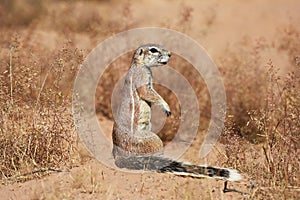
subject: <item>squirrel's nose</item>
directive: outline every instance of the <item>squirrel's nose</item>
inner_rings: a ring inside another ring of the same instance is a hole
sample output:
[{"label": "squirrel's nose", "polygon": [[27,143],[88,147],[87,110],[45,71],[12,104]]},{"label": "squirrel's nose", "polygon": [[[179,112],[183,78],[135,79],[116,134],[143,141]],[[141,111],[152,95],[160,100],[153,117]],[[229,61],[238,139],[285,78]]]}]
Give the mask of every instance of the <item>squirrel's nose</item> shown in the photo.
[{"label": "squirrel's nose", "polygon": [[171,57],[172,53],[171,55],[171,51],[170,53],[169,51],[167,55],[170,57]]}]

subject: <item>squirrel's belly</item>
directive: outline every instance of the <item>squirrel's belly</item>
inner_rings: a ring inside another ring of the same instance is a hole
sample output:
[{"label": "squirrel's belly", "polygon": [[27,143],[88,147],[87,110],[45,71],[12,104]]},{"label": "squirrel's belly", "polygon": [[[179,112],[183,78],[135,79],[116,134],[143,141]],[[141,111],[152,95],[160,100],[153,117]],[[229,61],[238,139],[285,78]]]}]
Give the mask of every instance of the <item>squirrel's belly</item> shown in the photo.
[{"label": "squirrel's belly", "polygon": [[151,121],[150,123],[151,115],[151,109],[149,105],[144,101],[140,101],[138,107],[139,105],[137,120],[137,129],[140,130],[151,130]]}]

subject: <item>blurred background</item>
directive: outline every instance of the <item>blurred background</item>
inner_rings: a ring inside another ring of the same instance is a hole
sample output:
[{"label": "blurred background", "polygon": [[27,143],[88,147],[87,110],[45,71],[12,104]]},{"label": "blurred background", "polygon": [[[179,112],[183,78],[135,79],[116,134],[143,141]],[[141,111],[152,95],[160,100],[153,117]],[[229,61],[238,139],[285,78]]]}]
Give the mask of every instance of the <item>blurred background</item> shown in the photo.
[{"label": "blurred background", "polygon": [[[77,136],[72,117],[71,100],[74,80],[79,66],[87,55],[98,43],[119,32],[138,27],[159,27],[172,29],[186,34],[194,39],[205,48],[217,65],[222,75],[227,95],[227,110],[225,128],[214,153],[208,160],[209,164],[237,168],[243,175],[247,183],[239,187],[247,191],[249,199],[298,199],[300,191],[299,169],[300,123],[300,66],[300,2],[296,0],[250,0],[246,1],[232,0],[223,1],[219,0],[177,0],[125,1],[111,0],[0,0],[0,157],[0,175],[3,183],[8,184],[43,177],[48,170],[33,176],[23,175],[38,169],[80,167],[79,174],[70,179],[70,185],[56,186],[50,197],[44,194],[36,197],[60,199],[65,197],[58,193],[64,187],[68,188],[66,194],[71,199],[86,191],[84,198],[100,198],[113,199],[117,196],[123,199],[132,199],[132,193],[146,200],[151,193],[154,199],[197,199],[199,195],[206,199],[217,199],[221,198],[214,185],[201,180],[168,178],[169,187],[161,182],[154,187],[152,179],[143,178],[144,189],[139,188],[140,177],[134,175],[127,180],[129,189],[122,186],[127,182],[118,183],[113,180],[101,178],[101,171],[111,175],[115,172],[96,163],[91,164],[93,159],[84,149]],[[184,159],[199,164],[198,152],[210,122],[210,97],[205,84],[201,77],[186,60],[174,54],[169,64],[186,77],[196,93],[201,113],[200,125],[197,136],[188,152],[184,155]],[[108,67],[100,80],[95,97],[97,114],[105,133],[110,137],[113,121],[111,109],[111,95],[115,84],[129,68],[132,52],[121,56]],[[159,85],[155,85],[156,90],[169,102],[173,116],[167,119],[164,128],[159,134],[166,145],[171,140],[178,129],[180,118],[180,107],[174,93]],[[0,194],[7,194],[7,187],[0,187]],[[37,193],[28,191],[28,199]],[[153,192],[153,188],[160,188],[161,193]],[[154,180],[163,180],[159,175],[155,175]],[[106,186],[101,187],[96,184],[97,180]],[[91,165],[98,170],[89,171]],[[233,199],[241,196],[226,196]],[[207,189],[199,190],[199,185]],[[45,191],[38,187],[35,191]]]}]

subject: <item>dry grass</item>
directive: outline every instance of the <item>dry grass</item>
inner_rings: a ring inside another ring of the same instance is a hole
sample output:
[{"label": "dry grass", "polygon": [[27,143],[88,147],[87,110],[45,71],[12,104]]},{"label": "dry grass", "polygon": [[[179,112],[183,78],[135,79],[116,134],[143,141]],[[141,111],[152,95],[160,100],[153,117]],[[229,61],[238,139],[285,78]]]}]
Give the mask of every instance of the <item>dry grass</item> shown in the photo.
[{"label": "dry grass", "polygon": [[[300,93],[298,88],[300,87],[299,61],[300,49],[289,46],[293,44],[293,41],[299,41],[299,30],[289,28],[289,31],[280,32],[285,39],[284,44],[280,43],[271,48],[277,48],[281,51],[287,51],[291,62],[287,67],[288,73],[285,75],[279,75],[279,68],[275,67],[271,60],[264,66],[265,70],[254,73],[248,69],[244,70],[246,66],[254,67],[261,64],[257,56],[252,57],[252,59],[247,60],[242,57],[237,56],[238,60],[234,60],[231,64],[237,66],[237,70],[241,70],[243,73],[236,73],[236,69],[232,69],[236,75],[234,80],[230,75],[230,85],[226,87],[229,92],[229,100],[230,104],[223,139],[229,146],[226,152],[227,158],[226,164],[236,167],[251,177],[255,189],[252,191],[251,198],[256,199],[295,199],[299,197],[299,164],[300,126],[299,122],[300,110]],[[264,48],[255,46],[256,56]],[[231,84],[238,84],[238,86],[231,87]],[[237,96],[232,96],[231,92]],[[233,89],[236,91],[229,91]]]},{"label": "dry grass", "polygon": [[71,44],[67,44],[60,50],[53,53],[51,58],[48,59],[46,64],[42,58],[36,59],[35,52],[28,53],[29,47],[25,47],[20,36],[13,37],[8,48],[9,55],[2,55],[2,64],[0,78],[0,105],[1,109],[0,114],[0,133],[1,165],[0,163],[1,179],[5,180],[35,169],[53,167],[57,168],[71,166],[76,157],[74,157],[76,146],[77,137],[74,128],[71,111],[71,105],[72,85],[65,85],[73,81],[78,65],[82,60],[82,56],[79,51],[73,48]]}]

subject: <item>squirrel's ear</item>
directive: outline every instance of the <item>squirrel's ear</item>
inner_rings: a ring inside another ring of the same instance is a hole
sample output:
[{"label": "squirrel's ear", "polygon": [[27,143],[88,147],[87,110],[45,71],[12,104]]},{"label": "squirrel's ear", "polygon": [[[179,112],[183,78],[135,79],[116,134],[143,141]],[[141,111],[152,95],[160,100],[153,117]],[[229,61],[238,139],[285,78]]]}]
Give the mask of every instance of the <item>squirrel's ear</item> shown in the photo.
[{"label": "squirrel's ear", "polygon": [[140,49],[139,53],[140,57],[143,53],[143,49]]}]

